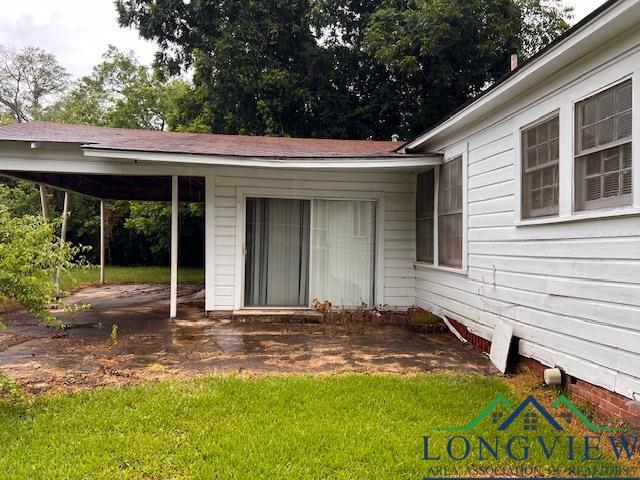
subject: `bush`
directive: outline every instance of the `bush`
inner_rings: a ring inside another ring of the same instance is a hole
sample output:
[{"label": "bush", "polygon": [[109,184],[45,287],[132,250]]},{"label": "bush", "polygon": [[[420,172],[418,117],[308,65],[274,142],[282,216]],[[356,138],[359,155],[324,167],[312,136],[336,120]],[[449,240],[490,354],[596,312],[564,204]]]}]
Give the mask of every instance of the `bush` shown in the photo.
[{"label": "bush", "polygon": [[0,302],[12,299],[17,301],[30,313],[43,321],[55,324],[56,320],[47,309],[48,305],[55,301],[58,293],[55,277],[64,274],[82,262],[74,261],[84,249],[72,246],[68,243],[62,242],[55,234],[54,225],[38,216],[26,215],[18,218],[11,215],[6,206],[0,205]]}]

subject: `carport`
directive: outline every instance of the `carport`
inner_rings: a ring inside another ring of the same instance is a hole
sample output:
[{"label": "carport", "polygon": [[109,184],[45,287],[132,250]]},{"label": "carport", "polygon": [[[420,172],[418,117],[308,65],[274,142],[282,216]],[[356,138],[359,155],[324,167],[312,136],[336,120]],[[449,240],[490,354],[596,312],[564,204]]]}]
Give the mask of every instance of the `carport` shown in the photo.
[{"label": "carport", "polygon": [[88,158],[83,155],[82,146],[99,140],[95,128],[85,127],[89,136],[76,133],[61,143],[59,133],[55,135],[55,141],[47,131],[21,132],[17,128],[15,134],[11,134],[11,127],[1,127],[0,138],[2,153],[0,160],[0,176],[32,182],[39,185],[43,194],[50,188],[87,197],[100,201],[100,281],[104,284],[105,266],[105,202],[117,200],[171,202],[170,318],[175,318],[177,309],[178,251],[178,202],[204,203],[206,171],[201,167],[155,162],[145,162]]}]

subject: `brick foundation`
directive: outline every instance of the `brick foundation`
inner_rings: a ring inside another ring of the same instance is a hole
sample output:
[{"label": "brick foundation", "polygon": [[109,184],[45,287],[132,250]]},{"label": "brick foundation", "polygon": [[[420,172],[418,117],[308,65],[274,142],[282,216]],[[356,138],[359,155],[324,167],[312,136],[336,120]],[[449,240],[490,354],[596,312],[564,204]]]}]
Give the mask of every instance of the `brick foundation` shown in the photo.
[{"label": "brick foundation", "polygon": [[[611,416],[640,425],[640,403],[632,401],[624,396],[568,375],[564,375],[564,386],[573,398],[581,400],[591,404],[598,413]],[[455,320],[449,319],[454,328],[475,348],[488,353],[491,347],[491,342],[470,332],[465,326]],[[544,370],[548,367],[533,359],[521,357],[522,361],[530,368],[542,376]]]},{"label": "brick foundation", "polygon": [[460,334],[475,348],[484,352],[489,353],[491,346],[491,342],[477,335],[472,333],[462,324],[452,319],[448,319],[449,321]]}]

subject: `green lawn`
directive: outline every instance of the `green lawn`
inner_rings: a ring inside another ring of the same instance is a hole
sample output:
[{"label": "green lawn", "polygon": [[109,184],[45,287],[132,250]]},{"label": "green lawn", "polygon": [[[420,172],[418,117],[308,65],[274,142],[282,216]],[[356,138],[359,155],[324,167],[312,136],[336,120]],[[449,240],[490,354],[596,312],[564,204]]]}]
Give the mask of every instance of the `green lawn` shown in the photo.
[{"label": "green lawn", "polygon": [[[500,392],[515,401],[507,384],[500,378],[446,374],[430,374],[418,376],[366,375],[351,374],[330,376],[271,376],[249,379],[236,376],[210,377],[187,382],[175,381],[124,388],[100,389],[72,394],[38,397],[28,407],[0,407],[0,477],[5,478],[45,479],[72,478],[133,478],[334,479],[421,479],[429,474],[428,467],[477,465],[477,446],[473,447],[476,460],[460,463],[423,460],[423,435],[431,435],[433,446],[443,455],[445,438],[465,433],[434,431],[434,427],[467,424]],[[467,436],[479,434],[495,438],[495,426],[487,419]],[[536,432],[524,431],[522,425],[514,424],[509,433],[529,436],[550,435],[550,428],[542,428]],[[559,464],[543,459],[540,449],[531,448],[533,460],[525,465]]]},{"label": "green lawn", "polygon": [[[117,284],[170,283],[170,268],[161,266],[143,267],[139,267],[107,266],[105,273],[105,281],[109,283]],[[63,289],[68,290],[78,286],[89,284],[94,284],[99,282],[99,267],[93,267],[75,269],[72,274],[63,279]],[[178,281],[189,283],[200,283],[204,281],[204,273],[202,268],[194,268],[180,267],[178,273]]]}]

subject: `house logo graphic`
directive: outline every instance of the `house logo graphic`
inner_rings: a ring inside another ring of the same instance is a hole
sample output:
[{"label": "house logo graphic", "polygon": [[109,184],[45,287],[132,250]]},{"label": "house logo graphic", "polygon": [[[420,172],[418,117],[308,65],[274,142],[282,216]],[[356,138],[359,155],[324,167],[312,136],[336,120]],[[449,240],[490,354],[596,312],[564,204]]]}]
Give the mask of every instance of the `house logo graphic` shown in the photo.
[{"label": "house logo graphic", "polygon": [[[636,461],[640,456],[640,435],[626,433],[625,429],[601,426],[594,423],[564,395],[558,398],[547,408],[533,396],[528,396],[518,404],[514,404],[503,395],[499,395],[466,424],[433,428],[431,435],[423,436],[423,461],[428,462],[429,478],[486,477],[504,476],[509,477],[550,477],[629,478],[628,461]],[[497,471],[503,464],[520,465],[521,470]],[[460,461],[463,472],[459,472],[457,466],[452,473],[450,465]],[[542,461],[548,469],[544,471],[537,470]],[[437,461],[441,461],[447,466],[437,467]],[[587,474],[583,471],[586,465],[591,469]],[[612,462],[617,471],[611,471]]]},{"label": "house logo graphic", "polygon": [[[467,425],[438,428],[433,430],[446,431],[471,431],[486,418],[490,417],[492,423],[497,426],[497,431],[505,431],[522,415],[525,430],[537,430],[537,425],[539,418],[544,419],[554,430],[563,431],[563,427],[540,403],[536,398],[531,395],[527,397],[503,420],[504,414],[495,410],[501,405],[504,409],[510,410],[514,407],[504,395],[499,395],[490,403]],[[589,420],[587,416],[566,397],[563,395],[551,404],[551,408],[558,409],[563,407],[567,410],[557,416],[567,424],[571,424],[576,419],[583,423],[588,429],[594,432],[610,432],[619,431],[623,429],[597,426]]]}]

